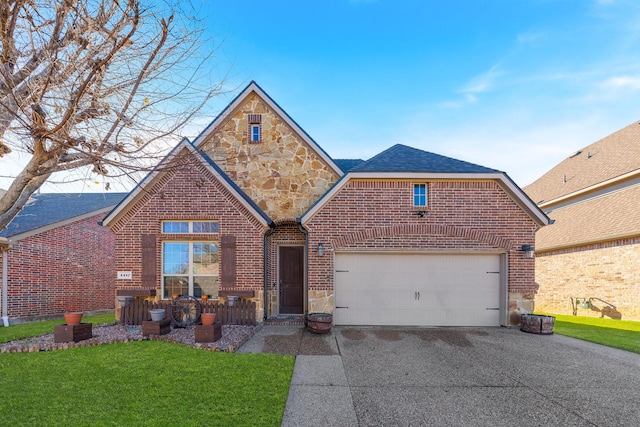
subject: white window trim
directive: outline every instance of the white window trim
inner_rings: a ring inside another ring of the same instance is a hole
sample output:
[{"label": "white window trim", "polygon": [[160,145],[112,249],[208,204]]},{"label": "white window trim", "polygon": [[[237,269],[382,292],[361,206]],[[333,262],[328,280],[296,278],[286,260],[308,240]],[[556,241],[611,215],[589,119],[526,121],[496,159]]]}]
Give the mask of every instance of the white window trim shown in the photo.
[{"label": "white window trim", "polygon": [[[193,243],[199,243],[210,244],[215,243],[218,249],[218,257],[220,256],[220,242],[218,241],[197,240],[193,241],[185,240],[163,240],[161,243],[162,247],[161,262],[161,294],[163,299],[165,299],[164,295],[165,287],[165,277],[188,277],[188,295],[193,296],[194,294],[194,277],[218,277],[218,287],[220,284],[220,275],[208,274],[193,274]],[[188,256],[189,260],[186,274],[164,274],[164,263],[165,259],[164,246],[165,243],[184,243],[188,244]],[[220,258],[218,258],[218,265],[220,264]],[[171,295],[167,296],[170,300]],[[215,300],[217,297],[213,297]]]}]

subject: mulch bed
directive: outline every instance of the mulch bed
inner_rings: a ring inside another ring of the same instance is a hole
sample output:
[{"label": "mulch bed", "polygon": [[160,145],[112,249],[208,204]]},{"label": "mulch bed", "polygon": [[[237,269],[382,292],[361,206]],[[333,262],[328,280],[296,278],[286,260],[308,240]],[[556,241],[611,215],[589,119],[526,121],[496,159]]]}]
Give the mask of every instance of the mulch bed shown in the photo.
[{"label": "mulch bed", "polygon": [[94,326],[92,330],[92,338],[76,342],[54,343],[54,332],[38,336],[8,342],[0,344],[0,353],[38,352],[116,343],[147,340],[154,340],[178,343],[212,351],[234,352],[252,336],[261,326],[222,325],[222,338],[212,343],[195,343],[195,327],[179,328],[172,328],[170,333],[163,335],[151,335],[143,338],[141,326],[131,326],[118,324]]}]

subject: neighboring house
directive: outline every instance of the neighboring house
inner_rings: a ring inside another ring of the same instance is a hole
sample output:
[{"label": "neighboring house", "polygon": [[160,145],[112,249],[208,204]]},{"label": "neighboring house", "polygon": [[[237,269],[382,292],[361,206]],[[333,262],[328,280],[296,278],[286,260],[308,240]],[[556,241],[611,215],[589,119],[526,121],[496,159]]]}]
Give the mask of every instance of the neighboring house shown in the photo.
[{"label": "neighboring house", "polygon": [[75,310],[89,311],[93,310],[114,309],[115,270],[114,259],[114,237],[112,232],[97,224],[126,194],[122,193],[109,193],[55,194],[35,194],[0,236],[0,268],[2,284],[2,316],[5,324],[63,315],[64,311]]},{"label": "neighboring house", "polygon": [[192,143],[183,139],[162,162],[157,172],[148,175],[102,222],[115,232],[117,271],[126,279],[118,280],[118,288],[136,289],[135,294],[168,298],[175,294],[221,298],[237,296],[256,301],[258,319],[279,315],[301,315],[313,312],[333,312],[335,324],[400,325],[501,325],[519,323],[518,307],[532,308],[535,289],[533,259],[527,258],[522,245],[533,245],[536,230],[549,222],[547,216],[502,172],[397,144],[369,160],[334,160],[255,83],[251,83]]},{"label": "neighboring house", "polygon": [[530,197],[556,223],[537,232],[536,239],[536,280],[540,286],[535,309],[554,313],[588,315],[640,320],[640,210],[640,124],[636,122],[574,153],[524,189]]}]

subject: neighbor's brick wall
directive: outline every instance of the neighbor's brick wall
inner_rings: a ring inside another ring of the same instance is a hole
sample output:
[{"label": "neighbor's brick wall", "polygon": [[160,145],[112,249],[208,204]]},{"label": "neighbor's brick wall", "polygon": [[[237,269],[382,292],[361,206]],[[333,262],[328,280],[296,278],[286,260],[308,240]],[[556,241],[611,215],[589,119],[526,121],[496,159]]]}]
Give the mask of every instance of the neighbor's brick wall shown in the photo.
[{"label": "neighbor's brick wall", "polygon": [[584,316],[620,318],[627,320],[640,320],[640,258],[640,238],[620,240],[598,245],[568,249],[561,251],[537,254],[536,259],[536,281],[540,286],[536,301],[536,310],[550,313],[572,315],[573,311],[571,298],[599,298],[615,306],[615,310],[598,300],[594,300],[592,309],[578,308],[577,315]]},{"label": "neighbor's brick wall", "polygon": [[[66,311],[84,311],[114,309],[115,270],[114,253],[114,236],[111,231],[98,225],[105,215],[100,214],[14,242],[12,250],[8,254],[8,314],[11,320],[29,320],[56,315],[61,315]],[[2,268],[0,262],[0,278]]]},{"label": "neighbor's brick wall", "polygon": [[[183,159],[185,165],[164,173],[145,191],[127,213],[112,226],[116,236],[116,271],[132,271],[132,280],[117,280],[118,288],[141,287],[141,235],[152,234],[157,236],[156,245],[156,286],[159,296],[161,283],[161,260],[162,240],[208,240],[219,241],[220,235],[230,234],[236,236],[236,255],[237,275],[236,288],[246,290],[254,290],[258,307],[258,316],[262,315],[263,303],[262,293],[263,285],[263,237],[266,230],[199,162],[193,161],[188,153]],[[161,233],[161,224],[162,220],[219,220],[219,235],[178,235]],[[220,289],[226,288],[227,284],[220,282]],[[221,262],[220,271],[223,267]]]},{"label": "neighbor's brick wall", "polygon": [[309,231],[309,248],[315,248],[320,241],[324,244],[327,254],[323,257],[309,255],[309,287],[310,311],[315,310],[313,298],[317,298],[316,305],[327,310],[332,302],[334,269],[332,251],[345,249],[370,250],[390,249],[397,250],[451,251],[468,250],[504,251],[508,253],[509,267],[508,275],[511,313],[517,311],[517,305],[532,306],[536,287],[534,280],[534,259],[526,259],[520,248],[524,243],[533,245],[536,225],[530,217],[493,181],[437,181],[428,183],[429,207],[424,218],[419,218],[413,205],[413,181],[405,180],[351,181],[306,224]]}]

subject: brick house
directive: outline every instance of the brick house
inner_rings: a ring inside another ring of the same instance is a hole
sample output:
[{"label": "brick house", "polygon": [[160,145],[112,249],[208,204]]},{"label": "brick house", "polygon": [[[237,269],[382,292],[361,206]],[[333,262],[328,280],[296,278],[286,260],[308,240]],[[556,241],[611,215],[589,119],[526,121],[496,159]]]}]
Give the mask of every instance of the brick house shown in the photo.
[{"label": "brick house", "polygon": [[61,316],[64,311],[79,310],[86,311],[114,309],[115,266],[114,261],[114,237],[111,231],[97,224],[126,194],[122,193],[99,194],[95,193],[76,194],[36,194],[0,235],[0,275],[2,286],[2,318],[4,324]]},{"label": "brick house", "polygon": [[640,212],[638,208],[640,200],[640,126],[637,122],[577,151],[550,170],[524,190],[555,223],[542,229],[536,234],[536,280],[539,284],[539,293],[536,299],[536,307],[547,312],[640,320],[640,268],[637,261],[640,256]]},{"label": "brick house", "polygon": [[533,261],[521,248],[534,243],[535,230],[549,222],[547,216],[502,172],[397,144],[367,161],[333,159],[253,81],[193,142],[182,140],[164,160],[157,172],[150,174],[102,222],[115,233],[117,269],[127,280],[118,280],[117,287],[138,289],[138,294],[158,295],[154,298],[169,298],[174,294],[224,299],[234,295],[256,301],[258,319],[321,312],[333,313],[335,324],[406,325],[507,325],[519,322],[518,306],[532,309],[535,290]]}]

